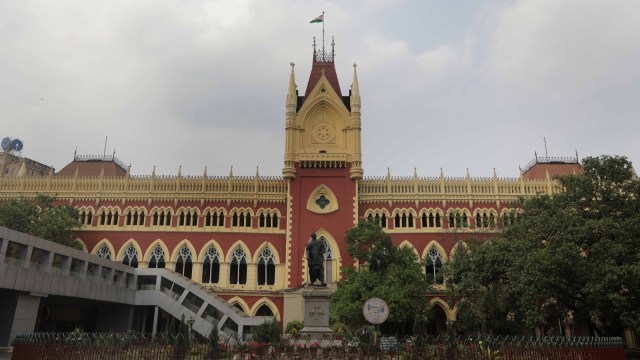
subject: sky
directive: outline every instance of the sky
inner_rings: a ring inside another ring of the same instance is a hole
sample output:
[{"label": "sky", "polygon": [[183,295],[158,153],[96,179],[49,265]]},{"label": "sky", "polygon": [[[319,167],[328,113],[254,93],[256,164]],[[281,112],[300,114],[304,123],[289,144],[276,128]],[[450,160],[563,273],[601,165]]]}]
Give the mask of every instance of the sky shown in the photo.
[{"label": "sky", "polygon": [[353,63],[357,64],[362,103],[362,146],[365,177],[390,175],[432,177],[439,176],[441,167],[446,177],[487,176],[513,177],[537,154],[550,156],[577,156],[623,155],[640,165],[640,1],[634,0],[439,0],[351,0],[347,1],[263,0],[104,0],[4,0],[0,4],[0,135],[23,140],[22,156],[62,169],[77,154],[104,154],[114,153],[138,175],[150,174],[155,165],[157,174],[201,175],[206,167],[209,175],[227,176],[232,166],[234,175],[281,175],[284,153],[285,102],[291,62],[295,62],[296,84],[303,94],[311,68],[313,36],[321,41],[322,25],[309,22],[324,11],[327,44],[335,37],[335,63],[343,93],[347,93],[352,81]]}]

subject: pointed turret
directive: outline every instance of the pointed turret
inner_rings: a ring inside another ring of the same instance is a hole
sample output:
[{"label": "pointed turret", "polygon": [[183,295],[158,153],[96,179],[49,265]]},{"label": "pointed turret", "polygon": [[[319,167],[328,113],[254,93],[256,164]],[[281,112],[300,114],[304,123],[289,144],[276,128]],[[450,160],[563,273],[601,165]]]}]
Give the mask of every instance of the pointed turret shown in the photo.
[{"label": "pointed turret", "polygon": [[292,113],[296,111],[298,94],[297,96],[297,87],[295,81],[295,77],[294,70],[295,64],[291,61],[291,71],[289,85],[287,94],[286,99],[286,103],[287,113],[292,112]]},{"label": "pointed turret", "polygon": [[360,110],[361,100],[357,75],[357,64],[354,63],[353,67],[354,69],[353,76],[353,80],[351,90],[351,95],[350,99],[351,109],[352,112],[359,112]]}]

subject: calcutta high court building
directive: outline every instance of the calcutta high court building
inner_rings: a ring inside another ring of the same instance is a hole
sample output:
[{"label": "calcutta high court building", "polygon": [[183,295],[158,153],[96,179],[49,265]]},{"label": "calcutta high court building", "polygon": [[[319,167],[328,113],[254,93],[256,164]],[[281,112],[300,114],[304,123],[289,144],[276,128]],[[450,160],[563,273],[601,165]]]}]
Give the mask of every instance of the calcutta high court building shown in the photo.
[{"label": "calcutta high court building", "polygon": [[349,90],[342,89],[336,72],[332,43],[332,50],[314,49],[312,68],[304,92],[297,87],[292,63],[282,123],[286,136],[282,176],[268,177],[260,175],[241,177],[230,174],[190,176],[131,175],[128,168],[114,156],[75,156],[74,161],[55,174],[52,168],[46,175],[28,170],[29,162],[16,160],[14,176],[0,177],[0,198],[33,197],[37,194],[50,194],[79,209],[82,225],[76,235],[88,252],[135,267],[164,267],[175,271],[210,289],[247,315],[271,315],[284,324],[295,319],[304,319],[302,289],[309,278],[305,247],[313,231],[324,244],[325,278],[334,291],[345,266],[360,266],[347,254],[344,234],[361,220],[370,219],[379,223],[397,246],[407,246],[414,250],[423,263],[427,280],[435,284],[435,291],[428,297],[435,307],[439,323],[456,320],[457,305],[444,296],[444,280],[439,270],[471,238],[489,238],[492,233],[516,220],[519,198],[559,191],[553,176],[581,171],[577,158],[536,158],[515,178],[477,178],[469,176],[450,178],[440,173],[427,178],[408,173],[406,177],[393,177],[388,174],[366,178],[362,167],[361,132],[367,121],[361,118],[361,98],[355,64]]}]

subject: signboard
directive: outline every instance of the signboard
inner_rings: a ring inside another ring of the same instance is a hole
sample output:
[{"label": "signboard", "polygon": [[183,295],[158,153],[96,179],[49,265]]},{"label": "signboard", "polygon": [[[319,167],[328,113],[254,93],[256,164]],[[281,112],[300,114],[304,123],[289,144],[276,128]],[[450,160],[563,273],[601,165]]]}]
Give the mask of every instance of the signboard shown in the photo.
[{"label": "signboard", "polygon": [[366,320],[372,324],[376,324],[375,325],[383,323],[388,318],[389,314],[389,308],[387,304],[384,300],[377,298],[371,298],[366,301],[363,306],[363,314]]}]

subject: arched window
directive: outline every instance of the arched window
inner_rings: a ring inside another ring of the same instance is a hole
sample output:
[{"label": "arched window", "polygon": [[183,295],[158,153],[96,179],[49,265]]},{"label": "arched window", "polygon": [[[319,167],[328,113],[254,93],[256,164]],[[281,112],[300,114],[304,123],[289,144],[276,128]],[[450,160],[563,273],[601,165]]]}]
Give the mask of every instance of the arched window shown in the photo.
[{"label": "arched window", "polygon": [[79,213],[80,217],[80,221],[81,225],[89,226],[93,224],[92,223],[93,215],[91,210],[83,210]]},{"label": "arched window", "polygon": [[424,228],[432,228],[437,227],[437,228],[441,227],[441,219],[440,215],[437,211],[429,210],[428,212],[426,211],[422,213],[421,220],[421,226]]},{"label": "arched window", "polygon": [[112,257],[111,252],[109,248],[106,244],[104,244],[97,250],[96,255],[98,256],[106,259],[111,260]]},{"label": "arched window", "polygon": [[145,211],[143,210],[139,210],[129,209],[126,214],[126,225],[131,225],[135,226],[138,225],[143,226],[144,224]]},{"label": "arched window", "polygon": [[264,304],[260,306],[256,312],[256,316],[274,316],[274,314],[270,307],[268,305]]},{"label": "arched window", "polygon": [[394,219],[394,227],[397,228],[413,228],[414,226],[414,218],[412,213],[408,211],[404,210],[397,212]]},{"label": "arched window", "polygon": [[216,226],[223,227],[224,225],[224,219],[225,215],[222,211],[214,210],[207,210],[205,213],[204,217],[205,221],[205,226],[209,227],[210,226]]},{"label": "arched window", "polygon": [[[270,210],[265,210],[267,211],[261,211],[259,216],[258,219],[258,226],[261,228],[278,228],[278,217],[276,213],[274,211]],[[248,220],[250,225],[250,215]]]},{"label": "arched window", "polygon": [[203,263],[202,280],[203,283],[219,283],[220,261],[220,257],[217,251],[214,246],[210,246],[207,250],[205,254]]},{"label": "arched window", "polygon": [[443,284],[444,280],[444,277],[442,273],[442,262],[440,253],[434,245],[429,250],[426,257],[425,262],[426,276],[428,281],[432,282],[436,284]]},{"label": "arched window", "polygon": [[267,247],[260,253],[258,261],[257,278],[258,276],[258,285],[275,285],[275,266],[274,257],[271,250]]},{"label": "arched window", "polygon": [[192,256],[191,252],[187,246],[183,245],[180,249],[177,256],[175,268],[176,272],[188,278],[191,278],[192,272]]},{"label": "arched window", "polygon": [[388,227],[387,226],[387,220],[386,215],[382,212],[377,211],[373,213],[368,214],[367,220],[372,221],[384,228]]},{"label": "arched window", "polygon": [[126,248],[124,255],[122,263],[129,266],[136,268],[138,267],[138,253],[135,247],[131,244]]},{"label": "arched window", "polygon": [[151,268],[165,268],[165,255],[163,250],[160,244],[156,245],[151,254],[148,267]]},{"label": "arched window", "polygon": [[152,225],[155,226],[171,226],[171,219],[172,215],[171,210],[158,209],[153,212],[152,221]]},{"label": "arched window", "polygon": [[229,284],[246,284],[247,276],[247,267],[246,254],[242,248],[238,247],[233,253],[230,265]]}]

